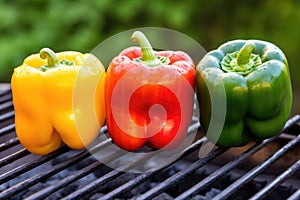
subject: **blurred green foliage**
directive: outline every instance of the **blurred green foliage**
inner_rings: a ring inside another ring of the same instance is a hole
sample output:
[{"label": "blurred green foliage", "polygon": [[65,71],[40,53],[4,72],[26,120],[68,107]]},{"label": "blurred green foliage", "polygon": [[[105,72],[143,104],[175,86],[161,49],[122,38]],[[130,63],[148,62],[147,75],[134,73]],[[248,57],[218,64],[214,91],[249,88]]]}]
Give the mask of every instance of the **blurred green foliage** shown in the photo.
[{"label": "blurred green foliage", "polygon": [[250,0],[246,1],[222,0],[205,1],[193,0],[183,1],[163,0],[129,0],[125,1],[107,0],[53,0],[49,1],[35,0],[0,0],[0,82],[9,82],[14,67],[20,65],[25,57],[32,53],[36,53],[43,47],[49,47],[56,51],[73,50],[88,52],[105,39],[119,32],[133,28],[149,26],[163,27],[173,29],[188,35],[197,41],[208,50],[214,49],[226,41],[240,38],[245,39],[253,38],[265,40],[275,43],[286,53],[290,66],[294,89],[294,112],[300,112],[300,105],[296,105],[299,100],[300,81],[299,77],[300,71],[298,66],[300,47],[300,1],[294,0],[279,1],[275,0]]}]

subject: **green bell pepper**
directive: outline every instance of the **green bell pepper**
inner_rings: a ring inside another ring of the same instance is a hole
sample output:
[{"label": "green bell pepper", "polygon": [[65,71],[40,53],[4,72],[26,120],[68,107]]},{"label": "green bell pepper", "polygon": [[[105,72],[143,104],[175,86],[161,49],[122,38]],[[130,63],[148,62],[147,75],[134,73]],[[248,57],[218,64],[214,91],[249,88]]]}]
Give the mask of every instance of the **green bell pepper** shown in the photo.
[{"label": "green bell pepper", "polygon": [[[245,144],[252,140],[259,141],[277,135],[283,128],[290,114],[292,102],[292,90],[290,77],[287,60],[284,54],[278,47],[271,43],[258,40],[234,40],[221,45],[218,49],[211,51],[205,55],[198,65],[196,71],[197,94],[200,110],[200,121],[204,131],[209,139],[219,146],[224,147],[240,146]],[[221,102],[224,101],[224,118],[220,117],[212,117],[212,110],[213,102]],[[223,126],[219,133],[207,130],[211,126],[221,125]],[[222,92],[224,98],[222,99]]]}]

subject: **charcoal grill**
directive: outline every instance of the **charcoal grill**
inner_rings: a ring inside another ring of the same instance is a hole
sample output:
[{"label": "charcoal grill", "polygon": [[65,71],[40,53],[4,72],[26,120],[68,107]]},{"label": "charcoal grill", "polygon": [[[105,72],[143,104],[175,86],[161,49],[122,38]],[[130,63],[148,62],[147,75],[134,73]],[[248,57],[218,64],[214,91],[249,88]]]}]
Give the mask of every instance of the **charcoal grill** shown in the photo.
[{"label": "charcoal grill", "polygon": [[[46,156],[37,156],[30,153],[22,147],[15,134],[14,115],[11,91],[9,85],[4,85],[0,89],[0,199],[114,199],[249,199],[300,199],[300,177],[299,173],[300,167],[300,115],[294,116],[288,120],[284,129],[280,135],[266,140],[260,143],[252,143],[244,147],[227,149],[216,148],[203,158],[198,157],[199,148],[208,142],[202,133],[197,117],[193,117],[188,133],[197,132],[197,137],[191,145],[184,149],[181,156],[169,165],[157,170],[144,173],[129,173],[123,171],[127,166],[141,163],[142,158],[127,164],[116,170],[106,166],[93,157],[90,152],[100,151],[111,141],[107,136],[102,142],[91,145],[88,150],[75,151],[64,146]],[[116,159],[117,153],[105,152],[107,161]],[[108,132],[104,126],[102,132]]]}]

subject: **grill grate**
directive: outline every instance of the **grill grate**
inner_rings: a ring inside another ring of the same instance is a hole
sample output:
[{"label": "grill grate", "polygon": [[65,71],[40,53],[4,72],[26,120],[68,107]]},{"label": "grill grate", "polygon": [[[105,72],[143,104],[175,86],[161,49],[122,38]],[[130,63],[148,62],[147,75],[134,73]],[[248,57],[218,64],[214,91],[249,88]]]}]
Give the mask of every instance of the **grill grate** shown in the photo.
[{"label": "grill grate", "polygon": [[[80,198],[93,199],[111,199],[115,198],[126,199],[130,198],[143,199],[232,199],[243,199],[247,198],[256,199],[271,198],[272,194],[280,192],[284,188],[284,199],[300,199],[300,156],[297,152],[300,146],[300,115],[293,116],[286,124],[285,128],[279,136],[268,139],[260,143],[251,144],[243,148],[222,149],[216,148],[202,159],[198,158],[197,154],[200,147],[208,142],[206,138],[201,136],[201,130],[197,121],[197,117],[194,117],[188,131],[190,133],[197,131],[199,139],[195,140],[193,144],[180,152],[181,156],[169,165],[158,170],[145,173],[129,173],[122,170],[141,163],[150,158],[146,153],[115,170],[106,166],[94,158],[90,152],[100,153],[112,142],[104,135],[100,143],[90,145],[89,150],[74,151],[64,146],[46,156],[38,156],[31,154],[21,146],[15,134],[14,115],[11,92],[8,86],[0,91],[0,199],[42,199],[46,198],[53,199],[59,198],[66,199],[76,199]],[[241,166],[249,163],[254,156],[264,154],[264,150],[275,144],[277,148],[264,157],[264,159],[244,170]],[[291,164],[282,168],[279,173],[271,176],[264,173],[277,164],[279,160],[284,158],[290,160]],[[113,161],[123,156],[121,152],[106,152],[103,162]],[[224,164],[217,164],[231,151],[237,152],[242,151]],[[248,192],[249,184],[261,185],[257,189]],[[291,151],[296,152],[294,157],[289,156]],[[101,131],[107,133],[106,127]],[[242,172],[234,175],[235,171]],[[238,196],[246,192],[245,196]],[[264,175],[270,177],[265,179]]]}]

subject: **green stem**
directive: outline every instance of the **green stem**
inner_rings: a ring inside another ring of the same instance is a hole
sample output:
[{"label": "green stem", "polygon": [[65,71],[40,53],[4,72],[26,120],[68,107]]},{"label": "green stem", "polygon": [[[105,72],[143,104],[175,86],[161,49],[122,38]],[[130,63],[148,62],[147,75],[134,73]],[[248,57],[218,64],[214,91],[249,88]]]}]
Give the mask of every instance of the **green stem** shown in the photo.
[{"label": "green stem", "polygon": [[261,61],[260,55],[252,53],[252,52],[256,47],[255,48],[255,43],[250,40],[251,41],[246,41],[246,42],[239,51],[235,51],[230,53],[227,53],[222,60],[220,64],[223,71],[228,72],[233,72],[238,73],[244,76],[245,76],[252,72],[256,67],[262,64],[262,59]]},{"label": "green stem", "polygon": [[237,65],[241,67],[242,67],[249,63],[250,61],[250,57],[252,52],[255,48],[255,46],[254,42],[250,41],[247,41],[242,47],[239,51],[237,55]]},{"label": "green stem", "polygon": [[154,52],[150,43],[146,37],[143,33],[139,31],[136,31],[132,34],[131,39],[133,42],[137,42],[141,48],[142,54],[142,62],[148,65],[149,66],[156,66],[162,64],[162,62],[155,56]]},{"label": "green stem", "polygon": [[47,68],[53,68],[57,66],[58,64],[59,66],[59,61],[56,55],[51,49],[47,48],[44,48],[40,50],[39,55],[40,53],[40,58],[43,59],[47,59]]}]

